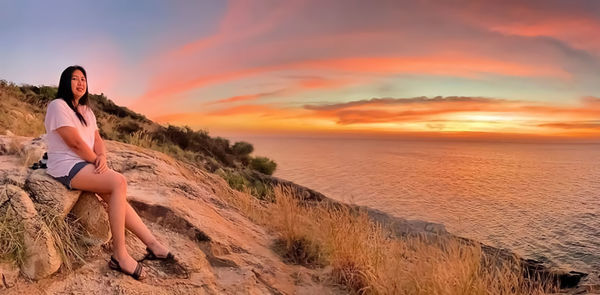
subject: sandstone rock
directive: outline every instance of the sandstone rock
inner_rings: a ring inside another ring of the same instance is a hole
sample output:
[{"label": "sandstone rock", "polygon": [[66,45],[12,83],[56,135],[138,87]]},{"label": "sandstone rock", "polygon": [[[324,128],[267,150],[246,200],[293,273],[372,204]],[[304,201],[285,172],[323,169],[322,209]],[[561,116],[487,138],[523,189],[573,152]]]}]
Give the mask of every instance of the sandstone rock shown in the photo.
[{"label": "sandstone rock", "polygon": [[5,155],[10,153],[11,151],[11,145],[13,140],[14,140],[13,136],[0,136],[0,155]]},{"label": "sandstone rock", "polygon": [[21,272],[31,279],[37,280],[48,276],[57,271],[60,267],[62,262],[59,254],[54,245],[54,240],[48,228],[38,215],[34,205],[27,193],[18,187],[11,185],[5,185],[1,194],[5,194],[10,200],[11,205],[21,218],[24,229],[24,240],[25,252],[23,264],[21,267]]},{"label": "sandstone rock", "polygon": [[37,212],[33,203],[25,191],[18,187],[13,185],[8,184],[3,186],[2,190],[0,192],[0,200],[9,200],[14,210],[18,213],[21,218],[26,219],[31,219],[37,217]]},{"label": "sandstone rock", "polygon": [[15,116],[13,117],[22,118],[24,117],[24,115],[22,112],[15,110],[11,110],[11,113]]},{"label": "sandstone rock", "polygon": [[[23,167],[15,167],[1,171],[0,172],[0,184],[11,184],[20,187],[24,187],[28,173],[27,168]],[[10,161],[3,161],[3,159],[0,159],[0,165],[6,164],[10,164]]]},{"label": "sandstone rock", "polygon": [[89,235],[83,238],[85,243],[95,246],[107,243],[111,239],[110,223],[109,225],[108,215],[101,202],[95,194],[88,192],[83,192],[71,211],[87,231]]},{"label": "sandstone rock", "polygon": [[19,269],[18,264],[17,266],[15,262],[9,261],[2,261],[4,262],[0,262],[0,273],[2,278],[2,282],[0,284],[0,291],[4,288],[10,288],[14,286],[14,283],[17,279],[19,275]]},{"label": "sandstone rock", "polygon": [[54,211],[63,219],[71,210],[77,201],[82,191],[72,190],[74,191],[69,190],[59,182],[47,174],[45,169],[39,169],[37,170],[33,170],[26,181],[25,187],[31,194],[32,200],[39,204],[47,207]]}]

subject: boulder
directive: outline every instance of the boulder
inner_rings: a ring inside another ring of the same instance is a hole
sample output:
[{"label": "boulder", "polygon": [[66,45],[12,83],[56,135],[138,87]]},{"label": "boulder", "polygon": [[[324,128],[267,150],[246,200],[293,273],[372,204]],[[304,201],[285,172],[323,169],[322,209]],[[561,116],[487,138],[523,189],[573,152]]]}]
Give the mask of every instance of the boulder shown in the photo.
[{"label": "boulder", "polygon": [[13,185],[5,185],[0,192],[0,199],[8,199],[12,207],[20,217],[24,228],[23,239],[25,251],[23,262],[21,269],[22,273],[31,279],[37,280],[48,276],[54,273],[60,268],[62,261],[58,252],[55,246],[54,240],[48,227],[38,215],[33,203],[25,191],[20,188]]},{"label": "boulder", "polygon": [[[16,167],[12,167],[4,170],[0,170],[0,184],[11,184],[20,187],[24,187],[27,177],[28,172],[26,167]],[[0,165],[6,164],[10,165],[12,161],[4,161],[4,159],[0,159]]]},{"label": "boulder", "polygon": [[79,219],[79,223],[84,227],[88,234],[87,236],[83,237],[83,241],[89,245],[95,246],[107,243],[111,237],[111,231],[107,213],[98,197],[94,193],[84,192],[81,195],[71,211],[74,216]]},{"label": "boulder", "polygon": [[82,191],[74,190],[69,190],[59,182],[47,174],[45,169],[40,169],[36,170],[33,170],[27,179],[24,187],[28,190],[33,201],[48,208],[55,211],[57,215],[63,218],[69,213],[77,201]]}]

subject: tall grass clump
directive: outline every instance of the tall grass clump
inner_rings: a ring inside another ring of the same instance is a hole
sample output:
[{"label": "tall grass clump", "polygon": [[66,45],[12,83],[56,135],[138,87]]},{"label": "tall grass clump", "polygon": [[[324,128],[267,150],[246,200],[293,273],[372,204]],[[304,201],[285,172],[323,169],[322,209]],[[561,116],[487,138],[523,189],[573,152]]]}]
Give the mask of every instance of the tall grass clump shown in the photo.
[{"label": "tall grass clump", "polygon": [[152,138],[151,134],[148,133],[142,130],[138,130],[134,132],[126,135],[126,142],[133,145],[139,146],[143,148],[151,148],[156,145],[155,141]]},{"label": "tall grass clump", "polygon": [[282,192],[288,192],[290,188],[277,187],[275,190],[275,204],[270,218],[271,228],[278,232],[279,238],[275,241],[274,248],[287,261],[307,266],[316,266],[323,265],[324,261],[322,245],[319,240],[314,238],[312,231],[314,231],[314,209],[300,205],[296,199],[282,197]]},{"label": "tall grass clump", "polygon": [[87,234],[85,230],[75,217],[69,214],[64,218],[60,218],[60,216],[51,210],[48,209],[39,211],[41,217],[47,226],[54,240],[54,244],[60,255],[64,265],[68,270],[72,270],[74,264],[78,262],[85,263],[85,253],[87,252],[88,248],[83,241],[83,237]]},{"label": "tall grass clump", "polygon": [[4,206],[0,208],[0,260],[5,261],[15,261],[18,265],[22,265],[23,263],[25,253],[24,236],[24,226],[20,221],[15,211],[8,204],[4,204]]}]

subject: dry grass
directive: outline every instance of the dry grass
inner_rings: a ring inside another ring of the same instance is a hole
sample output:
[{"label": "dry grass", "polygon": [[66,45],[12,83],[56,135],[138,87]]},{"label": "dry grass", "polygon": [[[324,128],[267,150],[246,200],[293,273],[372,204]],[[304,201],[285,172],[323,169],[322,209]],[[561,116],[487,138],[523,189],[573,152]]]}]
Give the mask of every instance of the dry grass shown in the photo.
[{"label": "dry grass", "polygon": [[24,229],[23,225],[19,220],[15,211],[9,206],[5,204],[4,208],[0,208],[0,260],[10,260],[15,261],[18,265],[22,265],[24,258],[25,251],[24,240]]},{"label": "dry grass", "polygon": [[153,139],[152,141],[152,136],[146,132],[142,130],[139,130],[129,135],[127,135],[126,142],[133,145],[139,146],[143,148],[151,148],[157,145],[156,144]]},{"label": "dry grass", "polygon": [[[46,223],[53,238],[55,246],[61,256],[64,265],[68,270],[72,270],[73,265],[77,262],[85,263],[84,258],[87,248],[81,239],[85,232],[76,220],[69,215],[64,219],[59,218],[56,214],[52,214],[49,210],[40,211],[42,220]],[[4,206],[0,211],[0,260],[8,260],[15,261],[18,265],[22,265],[25,257],[25,249],[24,238],[25,230],[20,218],[11,206]]]},{"label": "dry grass", "polygon": [[0,132],[3,133],[7,130],[9,130],[16,135],[36,137],[45,133],[45,129],[43,121],[43,115],[32,109],[32,108],[29,104],[20,101],[16,98],[0,90]]},{"label": "dry grass", "polygon": [[72,270],[74,264],[78,262],[85,263],[85,255],[88,249],[82,238],[87,234],[78,221],[73,216],[69,214],[64,218],[60,218],[59,215],[52,212],[49,208],[48,210],[40,210],[40,215],[43,221],[46,223],[53,238],[55,246],[61,257],[64,265],[68,270]]},{"label": "dry grass", "polygon": [[333,281],[345,287],[352,293],[365,294],[543,294],[554,289],[548,284],[535,283],[524,278],[518,260],[486,256],[479,245],[451,237],[431,236],[409,236],[402,238],[393,238],[388,230],[371,220],[365,212],[358,212],[347,207],[328,208],[322,205],[312,206],[298,202],[290,189],[279,187],[275,189],[275,203],[261,202],[247,195],[229,196],[224,199],[257,223],[263,225],[277,233],[276,250],[288,261],[313,267],[329,264]]}]

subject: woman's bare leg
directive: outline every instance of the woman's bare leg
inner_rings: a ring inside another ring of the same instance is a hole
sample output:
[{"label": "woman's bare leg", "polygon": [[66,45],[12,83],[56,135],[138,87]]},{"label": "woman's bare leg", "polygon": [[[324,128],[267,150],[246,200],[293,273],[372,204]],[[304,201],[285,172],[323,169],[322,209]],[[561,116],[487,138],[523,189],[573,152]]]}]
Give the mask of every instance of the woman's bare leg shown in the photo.
[{"label": "woman's bare leg", "polygon": [[[168,253],[168,249],[160,243],[143,222],[137,213],[127,201],[126,203],[125,224],[125,228],[129,229],[133,233],[146,245],[153,251],[153,253],[159,257],[165,257]],[[108,204],[111,198],[111,194],[99,194]]]},{"label": "woman's bare leg", "polygon": [[[126,191],[127,187],[126,180],[122,175],[112,170],[100,174],[94,173],[95,167],[91,163],[80,170],[72,180],[71,183],[72,188],[93,192],[104,194],[110,194],[109,207],[109,219],[113,240],[113,250],[115,258],[118,260],[122,269],[129,273],[133,273],[137,263],[129,254],[126,249],[124,232],[125,228],[126,200]],[[142,272],[141,277],[145,277],[145,272]]]}]

